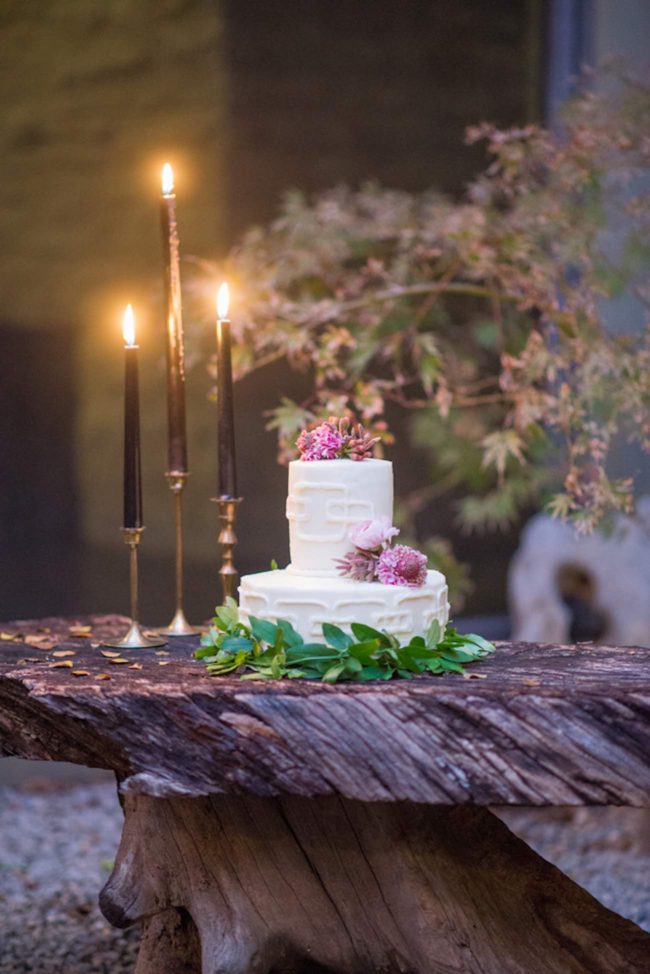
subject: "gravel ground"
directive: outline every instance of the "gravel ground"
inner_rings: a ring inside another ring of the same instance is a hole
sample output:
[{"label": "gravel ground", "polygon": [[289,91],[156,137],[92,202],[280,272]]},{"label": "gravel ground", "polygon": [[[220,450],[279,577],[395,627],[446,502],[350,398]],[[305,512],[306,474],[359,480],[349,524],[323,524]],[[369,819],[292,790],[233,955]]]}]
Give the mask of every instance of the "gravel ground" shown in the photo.
[{"label": "gravel ground", "polygon": [[109,926],[97,907],[98,892],[107,879],[118,844],[122,819],[114,785],[101,784],[38,794],[4,788],[0,790],[0,973],[12,974],[132,974],[137,952],[138,935],[136,930],[120,931]]},{"label": "gravel ground", "polygon": [[[113,785],[98,784],[42,793],[0,787],[0,973],[10,974],[132,974],[137,950],[137,931],[115,931],[105,921],[97,908],[97,894],[107,877],[119,840],[121,814]],[[497,810],[506,822],[545,858],[550,859],[608,906],[650,930],[650,813],[621,809],[536,810]]]},{"label": "gravel ground", "polygon": [[631,920],[650,932],[650,810],[609,807],[546,809],[502,808],[494,810],[528,845],[586,889],[604,905]]}]

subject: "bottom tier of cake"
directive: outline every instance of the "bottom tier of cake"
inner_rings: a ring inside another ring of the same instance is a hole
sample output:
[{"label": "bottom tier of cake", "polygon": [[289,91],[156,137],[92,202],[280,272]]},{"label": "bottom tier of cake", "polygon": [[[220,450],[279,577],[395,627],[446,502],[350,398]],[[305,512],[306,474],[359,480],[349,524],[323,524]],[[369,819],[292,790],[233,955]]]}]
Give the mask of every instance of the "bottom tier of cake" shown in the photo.
[{"label": "bottom tier of cake", "polygon": [[340,577],[326,577],[302,576],[286,570],[277,570],[243,576],[239,590],[241,611],[245,614],[272,621],[285,618],[307,640],[322,640],[322,623],[329,622],[347,630],[352,622],[364,623],[380,630],[384,629],[405,642],[415,635],[423,635],[435,618],[444,628],[449,618],[448,590],[444,576],[435,570],[428,571],[425,585],[415,588],[387,585],[377,582],[360,582]]}]

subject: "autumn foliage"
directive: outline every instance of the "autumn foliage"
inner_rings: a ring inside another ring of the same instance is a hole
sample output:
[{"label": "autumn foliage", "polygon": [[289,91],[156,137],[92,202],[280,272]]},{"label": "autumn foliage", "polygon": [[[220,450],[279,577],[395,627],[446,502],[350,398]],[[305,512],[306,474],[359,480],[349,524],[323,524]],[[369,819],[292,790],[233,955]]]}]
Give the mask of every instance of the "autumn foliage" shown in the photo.
[{"label": "autumn foliage", "polygon": [[304,402],[280,401],[268,423],[278,434],[280,456],[291,456],[298,431],[315,420],[348,413],[359,418],[371,432],[390,442],[386,411],[393,403],[404,410],[413,444],[430,451],[428,481],[402,507],[403,519],[448,491],[456,497],[457,518],[466,529],[499,529],[514,523],[523,509],[543,505],[587,533],[609,512],[633,508],[634,480],[609,473],[613,446],[627,439],[650,451],[650,327],[633,322],[623,331],[607,325],[611,300],[628,291],[643,309],[650,296],[650,192],[650,86],[622,76],[597,86],[591,78],[569,107],[560,132],[529,126],[502,131],[486,123],[468,131],[467,142],[484,141],[490,163],[458,202],[431,191],[417,195],[370,185],[357,191],[339,187],[308,200],[298,192],[287,193],[279,215],[269,227],[250,230],[220,269],[234,280],[246,299],[233,325],[237,347],[236,372],[243,374],[283,357],[312,378],[312,392]]}]

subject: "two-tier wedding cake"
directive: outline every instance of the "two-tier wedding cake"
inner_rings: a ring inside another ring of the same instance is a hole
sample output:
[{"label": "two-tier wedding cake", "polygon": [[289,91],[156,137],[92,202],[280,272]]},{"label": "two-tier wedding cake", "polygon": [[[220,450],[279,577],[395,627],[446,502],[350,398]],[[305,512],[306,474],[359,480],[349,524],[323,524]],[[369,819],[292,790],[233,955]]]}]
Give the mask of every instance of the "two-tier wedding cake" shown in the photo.
[{"label": "two-tier wedding cake", "polygon": [[287,568],[243,576],[239,590],[242,613],[271,621],[288,620],[305,639],[322,639],[322,623],[331,623],[348,630],[353,621],[389,631],[403,641],[425,632],[435,618],[444,630],[449,614],[445,577],[440,572],[426,569],[426,557],[413,549],[393,542],[398,530],[392,527],[393,505],[393,478],[391,462],[371,457],[373,442],[359,427],[350,427],[347,421],[331,419],[314,430],[303,432],[298,442],[302,457],[290,463],[286,515],[289,522],[291,562]]}]

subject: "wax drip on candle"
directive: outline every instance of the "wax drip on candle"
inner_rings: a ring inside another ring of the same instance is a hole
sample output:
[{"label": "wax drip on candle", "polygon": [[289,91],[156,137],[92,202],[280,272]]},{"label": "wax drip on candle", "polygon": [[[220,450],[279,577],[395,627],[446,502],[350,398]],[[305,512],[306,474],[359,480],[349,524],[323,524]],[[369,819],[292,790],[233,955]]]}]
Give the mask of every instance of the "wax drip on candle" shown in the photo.
[{"label": "wax drip on candle", "polygon": [[135,320],[132,306],[128,305],[123,315],[122,330],[125,347],[124,428],[124,438],[123,527],[127,529],[135,529],[143,527],[140,446],[139,390],[138,369],[138,355],[139,349],[136,343]]},{"label": "wax drip on candle", "polygon": [[174,174],[170,164],[165,162],[161,174],[162,197],[161,202],[161,224],[163,248],[166,328],[168,435],[168,473],[185,475],[188,471],[185,402],[184,344],[183,337],[180,268],[180,249],[176,211],[176,198],[174,190]]},{"label": "wax drip on candle", "polygon": [[217,316],[216,336],[217,350],[217,401],[218,493],[221,498],[237,498],[235,445],[234,414],[231,357],[231,342],[230,323],[227,317],[229,306],[229,289],[227,283],[223,282],[218,291],[216,304]]}]

